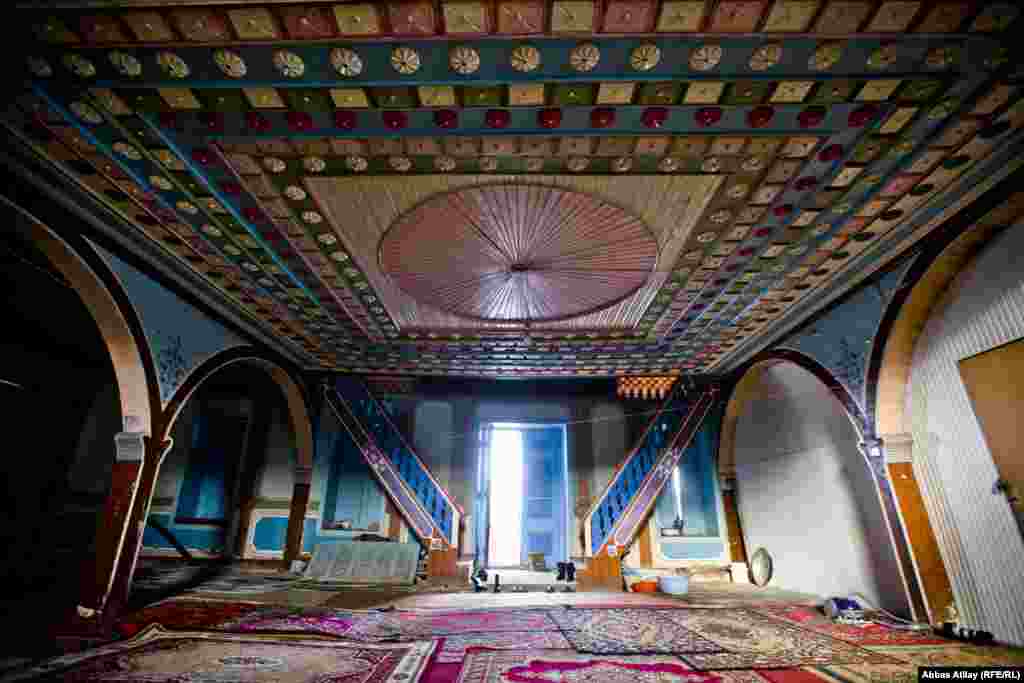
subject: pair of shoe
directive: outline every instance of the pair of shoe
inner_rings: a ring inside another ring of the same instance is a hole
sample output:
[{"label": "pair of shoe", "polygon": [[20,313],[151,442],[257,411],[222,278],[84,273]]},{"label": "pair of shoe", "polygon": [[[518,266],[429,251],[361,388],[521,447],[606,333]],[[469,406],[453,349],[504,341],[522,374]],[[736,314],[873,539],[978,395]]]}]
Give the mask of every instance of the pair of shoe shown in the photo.
[{"label": "pair of shoe", "polygon": [[979,645],[990,644],[994,639],[993,634],[985,631],[971,629],[949,622],[945,622],[941,629],[936,629],[937,633],[945,637]]},{"label": "pair of shoe", "polygon": [[560,581],[575,582],[575,565],[571,562],[560,562],[557,564],[558,568],[558,573],[556,581]]}]

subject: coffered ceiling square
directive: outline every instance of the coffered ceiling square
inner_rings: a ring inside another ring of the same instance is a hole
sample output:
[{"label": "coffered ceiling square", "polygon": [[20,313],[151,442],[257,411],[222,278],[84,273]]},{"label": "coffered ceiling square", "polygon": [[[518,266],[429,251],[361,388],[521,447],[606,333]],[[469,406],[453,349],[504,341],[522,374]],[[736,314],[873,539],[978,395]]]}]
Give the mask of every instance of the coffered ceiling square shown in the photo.
[{"label": "coffered ceiling square", "polygon": [[866,30],[870,32],[897,32],[907,30],[921,6],[922,2],[900,0],[896,1],[883,2],[868,26]]},{"label": "coffered ceiling square", "polygon": [[354,3],[352,4],[336,4],[333,8],[340,35],[365,36],[380,34],[381,30],[381,22],[378,6],[370,3]]},{"label": "coffered ceiling square", "polygon": [[138,40],[160,42],[174,40],[176,36],[173,31],[160,13],[149,11],[135,11],[125,13],[122,18],[135,35]]},{"label": "coffered ceiling square", "polygon": [[721,0],[712,16],[709,28],[712,31],[727,33],[744,33],[753,32],[757,26],[765,4],[765,0]]},{"label": "coffered ceiling square", "polygon": [[971,2],[940,2],[929,8],[925,9],[925,16],[915,29],[916,32],[925,33],[954,33],[961,27],[969,14],[971,9]]},{"label": "coffered ceiling square", "polygon": [[597,104],[631,104],[636,86],[635,83],[626,82],[624,83],[600,83],[597,96]]},{"label": "coffered ceiling square", "polygon": [[270,11],[264,8],[244,8],[242,9],[228,9],[228,16],[238,37],[243,40],[266,40],[276,38],[280,36],[276,18]]},{"label": "coffered ceiling square", "polygon": [[806,31],[819,6],[818,0],[781,0],[774,4],[762,29],[767,32],[783,32],[798,33]]},{"label": "coffered ceiling square", "polygon": [[702,0],[665,0],[662,5],[657,25],[657,31],[669,33],[682,32],[695,32],[699,30],[704,16],[705,4]]},{"label": "coffered ceiling square", "polygon": [[556,0],[553,4],[551,10],[551,30],[555,33],[569,33],[590,32],[595,30],[595,18],[596,10],[594,0]]},{"label": "coffered ceiling square", "polygon": [[446,33],[457,35],[476,34],[483,34],[490,31],[490,18],[488,8],[484,3],[477,0],[446,0],[442,5],[442,14]]},{"label": "coffered ceiling square", "polygon": [[545,89],[544,84],[536,83],[518,83],[509,85],[509,104],[513,106],[538,106],[545,104]]},{"label": "coffered ceiling square", "polygon": [[866,0],[839,0],[841,1],[828,2],[815,23],[815,32],[836,35],[856,32],[865,21],[872,10],[872,3]]},{"label": "coffered ceiling square", "polygon": [[530,34],[542,32],[545,27],[545,7],[547,3],[543,0],[515,0],[511,1],[501,0],[497,5],[497,29],[499,33],[508,34]]},{"label": "coffered ceiling square", "polygon": [[688,83],[683,99],[684,104],[714,104],[718,102],[724,92],[726,84],[722,82],[711,82],[697,81]]}]

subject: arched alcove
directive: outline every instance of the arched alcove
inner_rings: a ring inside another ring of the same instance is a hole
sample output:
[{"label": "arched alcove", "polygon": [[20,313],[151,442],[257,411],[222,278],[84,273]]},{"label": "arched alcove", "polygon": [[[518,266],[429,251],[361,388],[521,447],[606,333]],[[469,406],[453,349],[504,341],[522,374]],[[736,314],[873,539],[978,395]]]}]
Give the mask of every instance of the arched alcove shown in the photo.
[{"label": "arched alcove", "polygon": [[859,592],[875,603],[901,614],[910,614],[906,591],[875,481],[859,446],[862,439],[858,423],[826,384],[806,369],[788,360],[769,359],[753,365],[737,383],[727,407],[719,466],[724,476],[735,476],[745,545],[749,554],[765,547],[775,563],[771,586],[814,593],[826,597]]},{"label": "arched alcove", "polygon": [[[933,610],[942,610],[954,601],[964,624],[992,631],[998,639],[1013,643],[1024,642],[1024,622],[1021,618],[1019,550],[1022,538],[1012,505],[992,485],[1001,476],[994,456],[999,440],[993,428],[1013,425],[1015,387],[1020,387],[1019,372],[1006,363],[996,363],[986,382],[968,385],[967,364],[991,351],[1019,345],[1024,331],[1022,280],[1015,259],[1023,241],[1020,222],[1013,223],[1020,210],[1020,196],[1008,200],[967,228],[937,243],[907,278],[912,284],[894,304],[882,325],[885,343],[876,348],[868,374],[877,384],[872,399],[879,433],[888,451],[898,451],[908,494],[901,493],[901,506],[913,505],[919,511],[907,525],[924,587]],[[999,404],[1006,412],[994,418],[985,405]],[[1015,438],[1004,452],[1014,452]]]},{"label": "arched alcove", "polygon": [[[259,477],[260,490],[250,498],[269,498],[279,505],[286,501],[290,504],[284,551],[285,559],[293,559],[300,554],[314,460],[313,426],[309,400],[304,387],[291,371],[255,348],[240,348],[223,352],[205,361],[189,376],[168,402],[161,433],[165,439],[170,435],[194,396],[226,373],[238,378],[235,383],[245,386],[254,372],[276,388],[283,400],[282,406],[284,414],[260,413],[260,406],[250,398],[248,423],[254,423],[258,413],[270,421],[263,446],[268,458],[253,475]],[[251,509],[237,511],[237,517],[228,516],[224,540],[227,545],[221,552],[229,556],[236,554],[245,555],[255,522],[250,517]],[[239,492],[250,483],[233,481],[224,485]],[[297,504],[294,499],[301,487],[304,500]],[[246,391],[242,389],[236,393],[240,399]],[[239,469],[233,476],[240,476],[244,473]]]},{"label": "arched alcove", "polygon": [[[123,534],[123,522],[103,516],[119,451],[114,438],[121,432],[150,435],[159,409],[156,376],[138,317],[115,276],[85,240],[70,232],[66,239],[20,207],[0,197],[0,203],[8,212],[9,228],[0,239],[3,317],[6,323],[0,388],[6,449],[20,457],[8,457],[0,470],[5,509],[0,526],[6,547],[20,549],[3,564],[4,588],[11,598],[33,598],[36,615],[65,610],[93,587],[81,577],[93,577],[96,564],[111,563]],[[105,536],[96,532],[112,526],[113,533]]]}]

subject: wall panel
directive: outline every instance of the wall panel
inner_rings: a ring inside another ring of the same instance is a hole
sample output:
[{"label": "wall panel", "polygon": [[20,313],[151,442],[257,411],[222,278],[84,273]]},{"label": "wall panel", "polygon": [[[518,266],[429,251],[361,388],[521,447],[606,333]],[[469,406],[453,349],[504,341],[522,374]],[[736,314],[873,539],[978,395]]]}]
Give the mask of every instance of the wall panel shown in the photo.
[{"label": "wall panel", "polygon": [[1020,266],[1020,254],[1024,252],[1024,228],[1017,224],[996,238],[956,279],[932,313],[915,348],[906,402],[914,441],[914,467],[964,622],[990,630],[1000,639],[1018,644],[1024,643],[1024,543],[1006,498],[991,491],[997,474],[983,434],[959,372],[958,361],[1024,337],[1024,271]]}]

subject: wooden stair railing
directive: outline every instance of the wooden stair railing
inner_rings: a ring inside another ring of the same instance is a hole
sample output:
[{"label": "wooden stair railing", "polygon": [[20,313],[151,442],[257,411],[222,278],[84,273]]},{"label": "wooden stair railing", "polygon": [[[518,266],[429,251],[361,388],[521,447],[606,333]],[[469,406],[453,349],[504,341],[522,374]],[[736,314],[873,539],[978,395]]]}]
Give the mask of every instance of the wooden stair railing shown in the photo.
[{"label": "wooden stair railing", "polygon": [[689,395],[679,384],[664,402],[600,496],[596,499],[584,520],[585,548],[589,556],[587,568],[580,572],[580,586],[622,589],[621,559],[647,520],[660,494],[715,401],[719,391],[717,385],[710,385]]},{"label": "wooden stair railing", "polygon": [[324,389],[327,403],[351,436],[374,475],[417,539],[430,550],[429,566],[431,576],[451,576],[455,575],[460,522],[464,513],[400,433],[382,406],[373,396],[362,381],[354,378],[340,378]]}]

